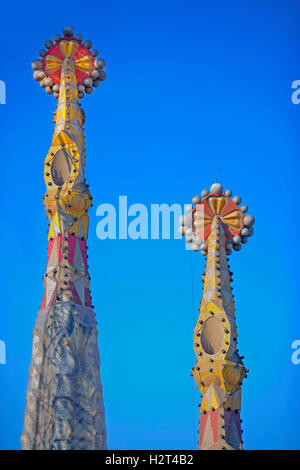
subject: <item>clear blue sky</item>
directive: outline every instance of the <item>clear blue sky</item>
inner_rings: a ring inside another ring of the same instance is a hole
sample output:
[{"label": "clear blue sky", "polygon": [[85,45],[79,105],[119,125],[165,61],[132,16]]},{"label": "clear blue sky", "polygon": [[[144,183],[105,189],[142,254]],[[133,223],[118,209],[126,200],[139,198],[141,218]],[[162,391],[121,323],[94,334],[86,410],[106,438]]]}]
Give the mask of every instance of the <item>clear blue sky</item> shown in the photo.
[{"label": "clear blue sky", "polygon": [[[41,2],[7,2],[1,5],[1,78],[7,84],[7,105],[1,105],[1,187],[4,204],[1,220],[1,301],[0,338],[7,344],[7,365],[0,365],[0,449],[20,448],[19,436],[22,429],[33,326],[43,293],[42,280],[46,262],[47,226],[42,200],[45,189],[43,178],[43,161],[50,145],[53,130],[52,117],[56,101],[47,95],[32,78],[31,62],[45,42],[69,23],[93,42],[107,62],[107,81],[82,103],[88,117],[86,123],[88,179],[94,198],[89,237],[89,256],[93,298],[100,329],[100,342],[109,449],[194,449],[193,420],[198,421],[198,394],[189,375],[193,360],[192,337],[194,323],[192,307],[191,256],[181,240],[123,240],[99,241],[96,236],[96,207],[103,202],[116,203],[119,195],[128,195],[128,203],[190,203],[192,196],[213,183],[216,173],[223,185],[242,197],[256,218],[256,234],[242,251],[232,255],[240,351],[250,372],[243,388],[243,417],[245,448],[300,448],[299,427],[300,366],[291,363],[291,342],[300,338],[297,297],[299,217],[298,212],[300,107],[291,103],[291,83],[300,77],[299,41],[300,7],[298,1],[260,0],[214,0],[88,1],[74,1],[54,6]],[[195,315],[201,296],[200,274],[205,262],[200,254],[193,254],[195,293]]]}]

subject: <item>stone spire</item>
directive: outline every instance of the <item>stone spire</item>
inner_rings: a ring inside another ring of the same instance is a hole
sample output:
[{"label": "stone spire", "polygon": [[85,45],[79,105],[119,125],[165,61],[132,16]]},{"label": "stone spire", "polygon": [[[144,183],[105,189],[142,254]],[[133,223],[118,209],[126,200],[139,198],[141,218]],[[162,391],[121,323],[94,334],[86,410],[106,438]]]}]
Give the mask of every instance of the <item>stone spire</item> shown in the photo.
[{"label": "stone spire", "polygon": [[254,217],[243,214],[249,209],[245,206],[238,207],[242,200],[237,196],[231,199],[231,191],[226,191],[223,195],[223,187],[217,183],[211,186],[211,192],[206,190],[202,191],[202,198],[196,195],[193,199],[194,207],[189,208],[189,215],[181,218],[181,233],[187,236],[187,242],[193,243],[192,247],[196,251],[200,250],[207,259],[206,267],[203,276],[204,285],[200,309],[200,313],[194,332],[194,349],[197,359],[195,367],[193,367],[192,374],[202,394],[200,409],[199,450],[243,449],[243,444],[240,415],[241,405],[241,388],[243,380],[248,374],[237,348],[237,334],[234,303],[231,286],[231,273],[229,269],[227,256],[231,254],[233,247],[237,252],[253,233]]},{"label": "stone spire", "polygon": [[44,175],[47,190],[43,200],[49,220],[47,268],[44,278],[44,294],[33,332],[33,346],[23,431],[21,439],[23,449],[106,449],[106,437],[97,332],[97,323],[93,309],[89,285],[90,280],[87,261],[88,212],[92,199],[84,176],[85,154],[83,127],[84,116],[78,100],[83,94],[83,88],[87,93],[93,82],[90,77],[104,71],[95,69],[104,64],[103,59],[94,59],[96,51],[89,52],[90,42],[81,43],[82,39],[73,37],[73,29],[68,27],[64,29],[64,37],[56,36],[55,43],[45,41],[49,52],[41,51],[42,61],[37,60],[33,62],[35,78],[45,84],[47,93],[53,92],[59,100],[55,116],[55,128],[51,146],[45,160]]}]

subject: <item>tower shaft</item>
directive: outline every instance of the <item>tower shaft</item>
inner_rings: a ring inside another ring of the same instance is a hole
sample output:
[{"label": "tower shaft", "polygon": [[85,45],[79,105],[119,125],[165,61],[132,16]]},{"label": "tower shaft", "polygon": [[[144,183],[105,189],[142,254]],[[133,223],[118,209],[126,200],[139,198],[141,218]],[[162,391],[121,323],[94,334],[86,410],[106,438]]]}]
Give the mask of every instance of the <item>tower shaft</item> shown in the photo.
[{"label": "tower shaft", "polygon": [[[100,378],[100,364],[97,335],[97,323],[91,300],[87,259],[88,211],[92,199],[84,176],[85,158],[85,146],[83,130],[83,120],[84,116],[78,101],[78,89],[73,56],[78,44],[75,40],[63,41],[59,44],[65,58],[62,63],[59,90],[59,100],[56,112],[55,129],[50,149],[45,161],[44,173],[47,191],[43,199],[49,220],[47,268],[44,278],[44,293],[41,306],[34,326],[32,357],[27,395],[23,434],[21,439],[23,449],[106,449],[106,438],[102,389]],[[82,70],[90,65],[84,59],[77,60],[77,66]],[[55,67],[49,54],[47,60],[48,71]]]},{"label": "tower shaft", "polygon": [[203,398],[200,407],[199,449],[215,450],[228,449],[242,449],[242,436],[240,415],[241,401],[241,387],[242,381],[246,374],[244,365],[237,349],[237,336],[234,304],[231,287],[231,274],[227,263],[225,230],[218,214],[217,206],[212,220],[210,233],[208,237],[207,262],[203,277],[204,285],[199,317],[194,332],[194,350],[197,357],[197,361],[192,373]]}]

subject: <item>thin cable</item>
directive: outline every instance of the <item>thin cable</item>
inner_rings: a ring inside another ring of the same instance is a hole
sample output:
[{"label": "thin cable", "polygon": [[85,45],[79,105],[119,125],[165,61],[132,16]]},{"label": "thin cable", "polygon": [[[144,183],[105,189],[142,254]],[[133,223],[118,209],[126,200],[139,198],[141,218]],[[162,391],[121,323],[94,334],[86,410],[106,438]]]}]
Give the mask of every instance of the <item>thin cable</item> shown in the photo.
[{"label": "thin cable", "polygon": [[[192,294],[192,308],[193,326],[194,326],[196,321],[195,317],[195,313],[194,290],[194,281],[193,270],[192,255],[193,251],[191,249],[191,256],[190,260],[191,274]],[[196,448],[196,438],[195,419],[195,407],[194,388],[194,384],[192,381],[192,410],[193,428],[194,448]],[[193,368],[194,358],[194,353],[192,350],[192,366]]]}]

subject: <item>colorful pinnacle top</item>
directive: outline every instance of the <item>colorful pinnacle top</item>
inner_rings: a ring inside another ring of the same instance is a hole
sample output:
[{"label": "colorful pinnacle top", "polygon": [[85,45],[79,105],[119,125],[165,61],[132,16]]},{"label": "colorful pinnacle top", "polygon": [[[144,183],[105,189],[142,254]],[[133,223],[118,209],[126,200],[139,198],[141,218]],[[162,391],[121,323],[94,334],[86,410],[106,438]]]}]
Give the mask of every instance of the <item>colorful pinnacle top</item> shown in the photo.
[{"label": "colorful pinnacle top", "polygon": [[66,59],[71,61],[74,66],[77,81],[78,97],[83,99],[84,93],[91,94],[94,88],[98,87],[100,82],[106,79],[106,74],[104,70],[105,62],[103,58],[95,59],[99,52],[95,49],[92,49],[92,43],[89,39],[83,42],[83,37],[80,33],[74,36],[74,28],[70,26],[66,26],[63,30],[63,38],[59,35],[54,36],[54,43],[50,40],[45,41],[45,46],[47,50],[40,50],[39,53],[43,60],[37,59],[32,62],[32,68],[34,69],[33,78],[40,82],[40,86],[45,89],[46,93],[50,94],[54,93],[54,98],[59,98],[59,86],[63,64]]},{"label": "colorful pinnacle top", "polygon": [[192,248],[195,252],[201,250],[201,254],[207,256],[208,245],[207,240],[211,231],[213,221],[215,217],[220,220],[226,236],[226,250],[227,254],[231,254],[233,249],[237,251],[241,250],[242,244],[246,244],[254,232],[252,227],[255,221],[254,217],[249,214],[245,215],[248,211],[247,205],[241,205],[241,198],[237,196],[232,197],[232,193],[229,189],[224,192],[221,183],[215,183],[211,186],[210,191],[206,189],[201,192],[201,196],[194,196],[192,200],[193,204],[186,207],[187,214],[181,216],[180,221],[179,234],[186,236],[187,243],[192,243]]}]

